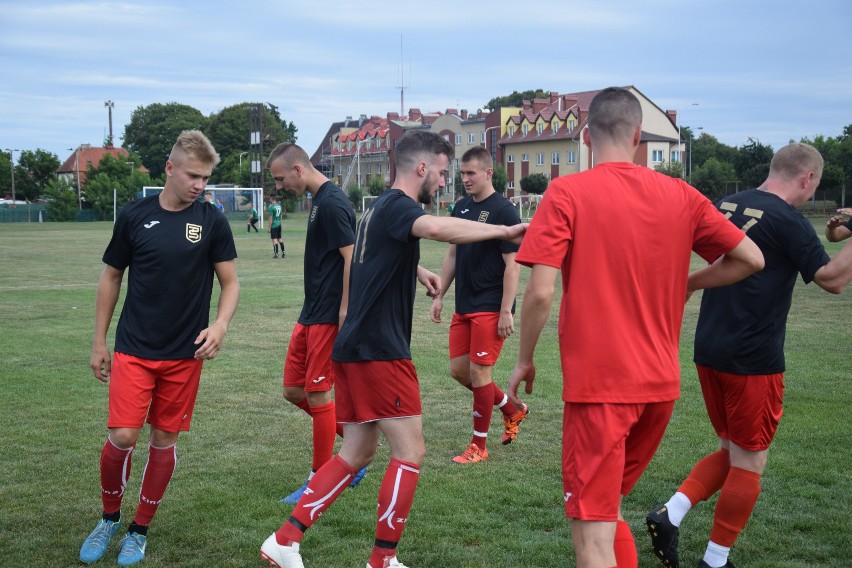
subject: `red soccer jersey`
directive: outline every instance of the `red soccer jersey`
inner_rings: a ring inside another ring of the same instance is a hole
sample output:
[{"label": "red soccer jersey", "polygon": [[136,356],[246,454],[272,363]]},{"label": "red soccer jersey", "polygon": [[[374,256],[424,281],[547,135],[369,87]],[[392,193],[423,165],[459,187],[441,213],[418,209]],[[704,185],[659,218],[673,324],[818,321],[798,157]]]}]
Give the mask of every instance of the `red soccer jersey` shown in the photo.
[{"label": "red soccer jersey", "polygon": [[670,401],[679,398],[679,370],[678,347],[692,250],[710,263],[739,244],[745,235],[718,212],[708,199],[686,183],[632,163],[603,163],[588,171],[553,179],[530,225],[516,258],[517,262],[529,266],[540,264],[562,269],[563,292],[558,325],[563,382],[563,399],[568,402],[636,403]]}]

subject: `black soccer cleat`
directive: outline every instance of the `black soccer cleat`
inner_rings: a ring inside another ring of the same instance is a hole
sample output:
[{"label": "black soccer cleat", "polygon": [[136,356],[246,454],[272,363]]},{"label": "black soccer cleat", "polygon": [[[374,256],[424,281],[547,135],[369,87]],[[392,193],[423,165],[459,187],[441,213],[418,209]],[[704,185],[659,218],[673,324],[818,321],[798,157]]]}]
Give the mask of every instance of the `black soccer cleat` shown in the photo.
[{"label": "black soccer cleat", "polygon": [[667,508],[662,505],[649,512],[646,518],[646,523],[649,534],[651,538],[653,551],[655,555],[666,568],[679,568],[678,546],[679,536],[679,528],[673,525],[669,519]]}]

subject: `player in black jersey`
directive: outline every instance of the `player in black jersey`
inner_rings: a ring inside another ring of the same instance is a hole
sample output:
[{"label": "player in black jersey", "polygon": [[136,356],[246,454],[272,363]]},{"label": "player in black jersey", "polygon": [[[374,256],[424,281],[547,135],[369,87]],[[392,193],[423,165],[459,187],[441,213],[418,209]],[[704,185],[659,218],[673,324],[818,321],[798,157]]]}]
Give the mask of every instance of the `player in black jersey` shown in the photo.
[{"label": "player in black jersey", "polygon": [[392,155],[397,172],[393,187],[380,196],[363,215],[358,225],[352,260],[348,313],[336,339],[332,356],[336,382],[336,402],[338,421],[344,424],[345,435],[340,451],[315,474],[286,523],[263,543],[260,556],[279,568],[303,568],[299,547],[305,531],[332,504],[359,471],[373,459],[381,432],[389,444],[392,457],[379,491],[376,537],[368,566],[372,568],[405,567],[396,559],[396,549],[411,507],[425,450],[417,373],[411,361],[410,344],[415,288],[419,280],[431,295],[439,293],[440,277],[419,266],[419,238],[448,242],[465,243],[497,238],[509,240],[520,239],[527,226],[497,226],[426,214],[420,204],[428,204],[445,183],[449,161],[455,155],[452,146],[438,134],[417,130],[407,133],[396,145]]},{"label": "player in black jersey", "polygon": [[715,204],[760,247],[765,259],[765,268],[735,284],[704,290],[696,331],[694,356],[708,414],[720,441],[720,449],[699,461],[671,499],[648,514],[647,521],[655,553],[666,567],[675,568],[679,565],[677,545],[680,522],[692,507],[719,492],[708,546],[699,567],[733,567],[728,558],[729,550],[748,521],[761,491],[760,479],[767,462],[768,451],[782,414],[785,330],[795,282],[799,274],[805,283],[813,282],[830,293],[840,293],[852,278],[852,242],[845,246],[832,261],[826,253],[811,223],[796,209],[814,194],[823,172],[823,158],[815,148],[806,144],[791,144],[779,150],[772,159],[768,178],[759,188],[724,197]]},{"label": "player in black jersey", "polygon": [[[217,356],[240,297],[235,261],[236,250],[228,221],[216,208],[198,200],[219,157],[207,138],[200,131],[184,131],[178,138],[166,164],[166,183],[161,193],[127,205],[118,216],[111,240],[103,256],[105,266],[98,284],[91,362],[94,377],[109,384],[109,435],[102,451],[100,464],[103,517],[81,547],[80,559],[88,564],[101,558],[121,522],[120,506],[130,471],[131,455],[145,421],[150,424],[148,460],[143,475],[137,512],[121,545],[117,564],[125,566],[141,561],[145,555],[147,528],[164,494],[176,464],[176,444],[179,432],[189,430],[203,362]],[[106,344],[106,335],[119,295],[124,273],[130,267],[127,293],[117,328],[113,358]],[[214,273],[222,288],[215,322],[208,324]]]}]

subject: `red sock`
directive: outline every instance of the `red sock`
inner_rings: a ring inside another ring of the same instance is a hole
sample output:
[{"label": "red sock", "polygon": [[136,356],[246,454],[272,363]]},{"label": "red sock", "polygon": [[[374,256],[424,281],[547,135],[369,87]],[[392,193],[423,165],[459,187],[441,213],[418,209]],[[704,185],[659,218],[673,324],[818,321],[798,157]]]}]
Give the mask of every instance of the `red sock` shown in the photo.
[{"label": "red sock", "polygon": [[693,506],[708,499],[720,490],[729,474],[730,466],[729,451],[720,449],[697,462],[687,478],[677,490],[682,493],[689,499]]},{"label": "red sock", "polygon": [[510,417],[514,415],[518,410],[513,403],[509,400],[507,395],[498,387],[494,384],[494,405],[501,411],[504,416]]},{"label": "red sock", "polygon": [[758,473],[735,467],[731,467],[718,499],[714,515],[714,521],[710,536],[711,541],[722,546],[731,547],[739,534],[746,526],[761,491],[760,480],[762,476]]},{"label": "red sock", "polygon": [[293,404],[302,410],[307,414],[312,417],[312,414],[310,406],[309,406],[307,398],[303,398],[299,403],[295,403]]},{"label": "red sock", "polygon": [[117,447],[108,437],[103,447],[100,461],[101,493],[104,513],[113,513],[120,510],[121,505],[127,482],[130,476],[131,468],[131,458],[134,447],[123,449]]},{"label": "red sock", "polygon": [[150,445],[148,460],[143,473],[138,510],[134,519],[135,523],[145,526],[149,525],[163,497],[176,465],[176,444],[165,448],[158,448]]},{"label": "red sock", "polygon": [[472,442],[478,446],[481,450],[486,450],[486,439],[492,415],[493,407],[493,393],[494,383],[489,383],[486,385],[473,388],[473,432]]},{"label": "red sock", "polygon": [[419,466],[392,458],[383,478],[379,493],[375,544],[368,564],[374,568],[384,568],[384,559],[396,556],[396,548],[401,537],[411,508],[419,477]]},{"label": "red sock", "polygon": [[348,486],[356,472],[349,464],[338,455],[331,459],[315,473],[303,495],[292,511],[290,519],[276,532],[276,541],[282,545],[288,545],[295,542],[300,542],[305,532]]},{"label": "red sock", "polygon": [[326,404],[310,408],[313,425],[313,455],[312,470],[317,471],[332,457],[334,448],[336,420],[335,405],[333,401]]},{"label": "red sock", "polygon": [[627,522],[619,520],[616,525],[616,530],[614,540],[614,550],[617,564],[617,568],[638,568],[638,557],[635,542],[630,528]]}]

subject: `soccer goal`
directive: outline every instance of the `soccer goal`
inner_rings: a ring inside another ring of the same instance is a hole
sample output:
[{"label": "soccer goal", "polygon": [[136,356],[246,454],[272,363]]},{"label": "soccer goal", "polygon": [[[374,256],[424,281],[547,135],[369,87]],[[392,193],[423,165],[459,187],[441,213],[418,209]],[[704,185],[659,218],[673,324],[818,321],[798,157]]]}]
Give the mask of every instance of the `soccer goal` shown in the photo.
[{"label": "soccer goal", "polygon": [[[223,187],[211,185],[205,188],[205,193],[211,194],[214,204],[222,203],[223,213],[230,217],[234,216],[247,218],[249,212],[253,207],[258,212],[260,229],[264,228],[263,188]],[[152,195],[158,194],[164,187],[144,186],[142,190],[142,198]],[[204,200],[202,195],[198,200]]]},{"label": "soccer goal", "polygon": [[532,194],[517,196],[512,197],[511,201],[518,210],[519,216],[522,221],[529,221],[533,216],[542,198],[542,195]]}]

